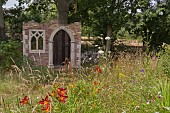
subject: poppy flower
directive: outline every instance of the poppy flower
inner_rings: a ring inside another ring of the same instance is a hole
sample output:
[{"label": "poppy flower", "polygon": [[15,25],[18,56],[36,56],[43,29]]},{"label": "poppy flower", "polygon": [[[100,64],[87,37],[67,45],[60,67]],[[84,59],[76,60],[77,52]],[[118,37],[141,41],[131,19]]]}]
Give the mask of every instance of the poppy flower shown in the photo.
[{"label": "poppy flower", "polygon": [[97,65],[96,70],[100,73],[102,73],[102,71]]},{"label": "poppy flower", "polygon": [[64,96],[60,95],[55,98],[61,102],[65,103],[67,98],[68,98],[68,96]]},{"label": "poppy flower", "polygon": [[46,105],[50,103],[52,101],[48,100],[48,96],[46,96],[44,100],[43,98],[42,101],[39,101],[39,104]]},{"label": "poppy flower", "polygon": [[58,88],[58,95],[63,96],[67,94],[66,88]]},{"label": "poppy flower", "polygon": [[29,99],[26,95],[22,100],[21,102],[20,100],[21,105],[24,106],[24,104],[27,104]]},{"label": "poppy flower", "polygon": [[48,104],[46,104],[45,107],[43,105],[42,110],[44,112],[49,112],[50,110],[50,105]]}]

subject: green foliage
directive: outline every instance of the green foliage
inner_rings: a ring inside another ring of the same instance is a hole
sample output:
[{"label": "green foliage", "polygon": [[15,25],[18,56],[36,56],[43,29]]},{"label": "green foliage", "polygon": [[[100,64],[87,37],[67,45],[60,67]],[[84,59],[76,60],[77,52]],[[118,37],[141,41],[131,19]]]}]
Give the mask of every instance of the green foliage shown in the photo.
[{"label": "green foliage", "polygon": [[170,50],[169,49],[165,49],[165,51],[166,53],[162,55],[160,62],[161,63],[164,74],[169,78],[170,78]]},{"label": "green foliage", "polygon": [[57,15],[56,17],[57,12],[56,5],[52,2],[48,1],[50,0],[44,0],[46,1],[42,1],[39,3],[36,2],[29,5],[28,8],[26,8],[24,13],[23,14],[25,18],[25,21],[34,21],[40,23],[40,22],[44,22],[49,21],[53,19],[56,19]]},{"label": "green foliage", "polygon": [[113,35],[125,24],[128,19],[126,18],[128,13],[127,13],[126,9],[123,4],[124,4],[127,2],[123,0],[116,1],[110,0],[101,1],[95,0],[96,1],[86,0],[87,1],[82,0],[78,0],[77,3],[77,9],[75,12],[75,5],[72,5],[72,7],[70,9],[69,17],[70,21],[80,21],[82,22],[83,34],[86,34],[84,35],[88,36],[90,32],[91,36],[100,36],[102,33],[104,38],[107,34],[107,26],[109,25],[112,27],[113,31]]},{"label": "green foliage", "polygon": [[22,64],[23,57],[22,56],[22,47],[20,42],[11,40],[7,40],[9,41],[1,41],[0,44],[0,63],[1,61],[0,66],[0,68],[7,69],[8,69],[12,66],[11,65],[17,64],[15,65],[21,66]]},{"label": "green foliage", "polygon": [[169,107],[170,105],[170,83],[168,79],[164,79],[166,80],[160,80],[158,86],[159,92],[158,96],[160,97],[158,98],[163,98],[163,99],[160,103],[161,105],[165,107]]},{"label": "green foliage", "polygon": [[56,7],[54,3],[47,0],[44,1],[40,3],[33,3],[29,4],[27,8],[24,8],[22,5],[26,2],[21,0],[19,2],[19,6],[18,6],[14,8],[4,9],[4,13],[5,25],[6,33],[8,38],[16,39],[17,38],[21,39],[22,35],[22,28],[23,22],[34,21],[40,23],[40,22],[44,22],[49,21],[53,19],[56,19],[57,16],[55,15],[57,14]]},{"label": "green foliage", "polygon": [[22,28],[22,24],[24,20],[25,22],[25,19],[22,15],[23,8],[21,7],[15,7],[17,8],[4,9],[4,15],[5,23],[6,29],[5,27],[6,31],[6,34],[8,38],[17,39],[21,39]]},{"label": "green foliage", "polygon": [[143,5],[138,7],[139,10],[140,8],[140,11],[133,14],[132,24],[129,21],[128,25],[129,24],[130,31],[134,33],[143,37],[143,40],[144,44],[148,45],[149,49],[149,51],[160,51],[162,48],[163,43],[169,43],[170,37],[169,33],[170,31],[170,22],[169,20],[170,10],[168,7],[168,2],[157,2],[157,4],[153,5],[152,2],[143,1],[139,1],[139,4],[143,4]]}]

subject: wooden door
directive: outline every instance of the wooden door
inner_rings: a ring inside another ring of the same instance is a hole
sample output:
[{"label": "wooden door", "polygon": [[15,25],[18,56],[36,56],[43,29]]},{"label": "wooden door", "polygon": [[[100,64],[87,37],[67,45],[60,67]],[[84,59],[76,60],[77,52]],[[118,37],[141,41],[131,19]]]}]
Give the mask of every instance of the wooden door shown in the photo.
[{"label": "wooden door", "polygon": [[70,47],[71,49],[70,44],[70,38],[68,34],[63,30],[59,30],[54,37],[53,42],[54,40],[53,47],[53,62],[54,66],[58,65],[62,65],[64,62],[66,58],[70,60]]}]

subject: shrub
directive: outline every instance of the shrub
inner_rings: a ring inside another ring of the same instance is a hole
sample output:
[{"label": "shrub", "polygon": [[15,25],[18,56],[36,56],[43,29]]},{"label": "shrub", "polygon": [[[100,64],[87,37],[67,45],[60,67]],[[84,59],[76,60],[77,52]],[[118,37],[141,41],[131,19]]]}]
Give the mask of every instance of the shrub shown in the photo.
[{"label": "shrub", "polygon": [[22,46],[21,42],[12,40],[7,40],[9,41],[1,41],[0,44],[0,63],[1,61],[0,65],[0,69],[9,69],[11,65],[17,64],[15,65],[21,66],[22,62]]}]

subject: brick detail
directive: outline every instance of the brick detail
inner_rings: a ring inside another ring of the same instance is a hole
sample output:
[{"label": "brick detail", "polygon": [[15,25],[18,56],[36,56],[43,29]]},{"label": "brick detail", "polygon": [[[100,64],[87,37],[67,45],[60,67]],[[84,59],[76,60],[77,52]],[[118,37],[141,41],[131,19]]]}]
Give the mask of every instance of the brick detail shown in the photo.
[{"label": "brick detail", "polygon": [[[52,34],[56,29],[61,28],[65,28],[69,30],[69,31],[72,35],[75,41],[74,44],[74,50],[71,50],[72,53],[70,54],[74,54],[71,56],[74,56],[73,61],[74,64],[71,64],[75,67],[79,67],[80,66],[80,62],[81,40],[81,23],[79,22],[77,22],[66,25],[59,24],[57,20],[55,20],[45,23],[37,23],[32,21],[25,23],[23,23],[23,49],[24,55],[28,56],[32,61],[34,65],[45,65],[43,66],[52,65],[50,64],[49,63],[49,48],[50,38]],[[45,49],[44,53],[29,53],[29,38],[30,38],[29,34],[29,30],[31,30],[32,29],[45,30]]]}]

